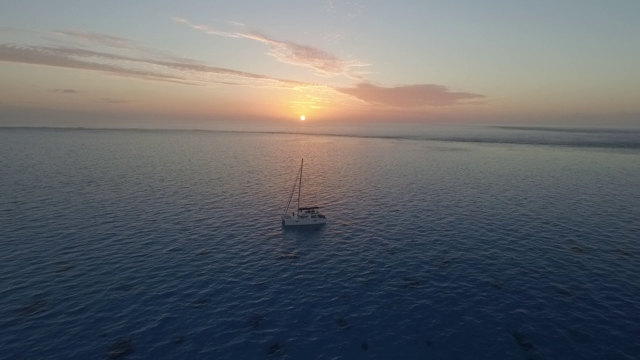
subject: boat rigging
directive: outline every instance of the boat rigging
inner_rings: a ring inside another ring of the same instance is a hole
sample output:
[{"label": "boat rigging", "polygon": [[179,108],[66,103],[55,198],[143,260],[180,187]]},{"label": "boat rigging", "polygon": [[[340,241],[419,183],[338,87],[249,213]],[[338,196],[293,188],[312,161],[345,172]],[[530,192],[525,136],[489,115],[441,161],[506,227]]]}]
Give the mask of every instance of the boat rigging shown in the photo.
[{"label": "boat rigging", "polygon": [[[282,215],[282,222],[284,226],[318,225],[326,224],[326,219],[325,215],[321,214],[318,206],[300,207],[300,203],[302,182],[302,176],[304,160],[302,158],[300,169],[298,175],[291,191],[287,205]],[[297,210],[289,214],[289,210],[294,193],[295,194],[296,184],[298,189]]]}]

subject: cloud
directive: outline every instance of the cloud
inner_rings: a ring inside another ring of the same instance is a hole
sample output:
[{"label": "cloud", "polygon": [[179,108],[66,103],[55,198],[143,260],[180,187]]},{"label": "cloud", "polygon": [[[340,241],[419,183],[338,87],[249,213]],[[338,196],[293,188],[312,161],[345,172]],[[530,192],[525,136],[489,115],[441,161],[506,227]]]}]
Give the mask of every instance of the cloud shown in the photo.
[{"label": "cloud", "polygon": [[64,47],[31,46],[11,44],[0,44],[0,61],[95,71],[150,80],[172,82],[195,85],[217,84],[230,84],[254,86],[294,88],[304,86],[311,86],[312,84],[283,79],[273,78],[268,76],[199,64],[192,61],[181,62],[140,58],[76,48]]},{"label": "cloud", "polygon": [[[187,62],[198,63],[194,60],[187,59],[170,53],[150,48],[138,41],[111,35],[104,34],[80,30],[66,30],[57,30],[50,33],[52,34],[67,37],[77,41],[77,44],[83,45],[86,43],[90,43],[93,45],[97,45],[109,47],[114,49],[127,50],[133,50],[156,58],[168,60]],[[52,40],[57,41],[57,39],[53,39]]]},{"label": "cloud", "polygon": [[54,90],[50,90],[48,91],[54,93],[71,94],[75,94],[79,92],[73,89],[52,89]]},{"label": "cloud", "polygon": [[132,40],[114,36],[103,34],[97,33],[78,30],[55,30],[53,34],[66,36],[74,38],[88,41],[110,47],[115,48],[121,48],[130,49],[139,47],[142,45],[139,42]]},{"label": "cloud", "polygon": [[[131,76],[156,80],[174,81],[185,80],[178,77],[142,69],[129,68],[107,63],[109,61],[138,61],[137,59],[111,54],[97,52],[81,49],[58,47],[30,46],[11,44],[0,44],[0,61],[68,68],[98,71],[116,74],[126,76]],[[103,60],[101,62],[94,62],[81,59],[87,59],[90,58]]]},{"label": "cloud", "polygon": [[239,33],[235,33],[222,31],[213,29],[207,26],[194,24],[183,18],[175,17],[171,19],[177,23],[181,23],[186,25],[190,27],[201,31],[207,34],[236,38],[244,38],[243,34]]},{"label": "cloud", "polygon": [[119,104],[121,103],[125,103],[129,102],[129,101],[121,99],[106,98],[102,98],[98,101],[108,103],[115,103]]},{"label": "cloud", "polygon": [[367,66],[367,64],[355,61],[345,61],[338,58],[332,54],[317,48],[306,45],[296,44],[297,43],[274,40],[256,32],[245,37],[262,42],[268,45],[270,50],[268,54],[272,56],[281,62],[299,66],[304,66],[312,68],[317,71],[320,75],[327,75],[331,76],[341,74],[349,76],[354,76],[349,73],[350,67],[361,66]]},{"label": "cloud", "polygon": [[245,27],[246,25],[242,23],[234,21],[227,21],[229,24],[240,27]]},{"label": "cloud", "polygon": [[410,85],[386,88],[367,83],[359,83],[355,87],[349,88],[343,88],[339,87],[333,88],[338,92],[355,97],[370,104],[403,108],[429,106],[448,106],[466,104],[463,100],[468,100],[484,98],[483,95],[465,92],[452,92],[445,86],[429,84]]},{"label": "cloud", "polygon": [[235,38],[244,38],[254,40],[266,44],[269,48],[268,54],[281,62],[293,65],[308,67],[314,69],[319,75],[328,76],[345,75],[352,78],[362,79],[361,77],[349,70],[353,67],[369,66],[370,65],[355,60],[345,61],[326,51],[307,45],[299,44],[292,42],[277,40],[255,31],[249,33],[231,32],[227,32],[213,29],[203,25],[192,24],[188,20],[181,18],[173,18],[174,21],[185,24],[193,28],[201,31],[207,34]]}]

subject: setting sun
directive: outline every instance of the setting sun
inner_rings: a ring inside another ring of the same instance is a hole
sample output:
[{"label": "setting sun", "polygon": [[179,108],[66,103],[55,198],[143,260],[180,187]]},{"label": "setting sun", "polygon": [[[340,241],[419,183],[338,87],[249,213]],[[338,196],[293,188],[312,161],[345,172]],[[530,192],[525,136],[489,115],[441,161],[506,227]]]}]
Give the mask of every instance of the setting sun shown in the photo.
[{"label": "setting sun", "polygon": [[304,121],[306,118],[305,116],[300,116],[300,120]]}]

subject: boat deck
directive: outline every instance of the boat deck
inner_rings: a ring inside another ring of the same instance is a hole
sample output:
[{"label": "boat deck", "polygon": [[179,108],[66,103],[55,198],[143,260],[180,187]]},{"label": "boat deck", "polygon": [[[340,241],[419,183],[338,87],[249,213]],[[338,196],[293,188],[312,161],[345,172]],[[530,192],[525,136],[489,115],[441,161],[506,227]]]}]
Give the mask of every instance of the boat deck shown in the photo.
[{"label": "boat deck", "polygon": [[314,208],[310,210],[300,210],[297,212],[293,212],[291,215],[287,214],[282,217],[283,224],[287,226],[292,225],[320,225],[326,223],[326,217]]}]

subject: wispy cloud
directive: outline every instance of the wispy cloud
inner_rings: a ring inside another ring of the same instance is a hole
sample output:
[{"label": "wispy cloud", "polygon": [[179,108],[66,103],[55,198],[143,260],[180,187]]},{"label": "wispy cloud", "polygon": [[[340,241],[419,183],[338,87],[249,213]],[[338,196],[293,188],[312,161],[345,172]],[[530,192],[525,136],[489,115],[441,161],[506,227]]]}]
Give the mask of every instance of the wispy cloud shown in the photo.
[{"label": "wispy cloud", "polygon": [[205,65],[191,61],[181,62],[140,58],[90,50],[66,47],[33,46],[10,44],[0,44],[0,61],[86,70],[103,72],[123,76],[127,76],[150,80],[174,82],[195,85],[218,84],[293,88],[312,85],[306,83],[270,77],[264,75]]},{"label": "wispy cloud", "polygon": [[229,24],[240,27],[245,27],[246,25],[242,23],[234,21],[228,21]]},{"label": "wispy cloud", "polygon": [[128,103],[129,101],[121,99],[106,98],[102,98],[98,100],[101,102],[119,104],[124,103]]},{"label": "wispy cloud", "polygon": [[71,94],[75,94],[79,92],[73,89],[53,89],[48,91],[54,93]]},{"label": "wispy cloud", "polygon": [[310,46],[287,41],[276,40],[256,31],[246,33],[238,32],[228,32],[215,29],[202,25],[194,24],[183,18],[172,18],[175,22],[184,24],[201,31],[207,34],[235,38],[244,38],[258,41],[268,46],[269,50],[268,54],[281,62],[298,66],[308,67],[316,70],[317,74],[324,76],[328,76],[345,75],[352,78],[362,79],[357,74],[351,71],[351,67],[357,67],[368,66],[369,64],[354,60],[344,60],[340,59],[334,55],[321,49]]},{"label": "wispy cloud", "polygon": [[134,40],[116,36],[93,32],[78,30],[63,29],[51,32],[51,34],[72,39],[81,45],[89,44],[103,46],[115,49],[127,50],[131,50],[145,54],[155,58],[177,61],[190,62],[196,63],[196,60],[191,60],[163,51],[161,51],[147,47],[141,42]]},{"label": "wispy cloud", "polygon": [[299,66],[306,66],[314,69],[321,75],[330,76],[342,74],[353,78],[350,68],[354,67],[366,66],[369,65],[358,61],[345,61],[338,58],[332,54],[317,48],[311,46],[298,44],[291,42],[281,41],[269,38],[266,36],[256,32],[245,37],[259,41],[268,45],[270,49],[269,54],[281,62]]},{"label": "wispy cloud", "polygon": [[171,18],[174,22],[184,24],[190,27],[201,31],[207,34],[211,35],[215,35],[236,38],[241,38],[245,37],[244,34],[239,33],[229,32],[218,30],[202,25],[193,24],[186,19],[178,17]]},{"label": "wispy cloud", "polygon": [[382,87],[367,83],[359,83],[355,87],[347,88],[336,87],[335,90],[341,93],[353,96],[361,100],[370,104],[403,108],[429,106],[448,106],[466,104],[465,100],[479,99],[485,97],[483,95],[465,92],[456,92],[450,91],[447,87],[439,85],[427,84],[412,85],[393,87]]},{"label": "wispy cloud", "polygon": [[131,76],[156,80],[174,81],[185,80],[178,77],[163,73],[148,70],[132,68],[127,68],[115,64],[119,61],[139,61],[138,59],[112,54],[104,53],[81,49],[58,47],[30,46],[11,44],[2,44],[0,47],[0,61],[28,64],[40,65],[96,71],[104,72],[126,76]]},{"label": "wispy cloud", "polygon": [[129,49],[141,47],[143,45],[136,41],[115,36],[79,30],[58,30],[51,32],[56,35],[62,35],[95,43],[114,48],[124,48]]}]

